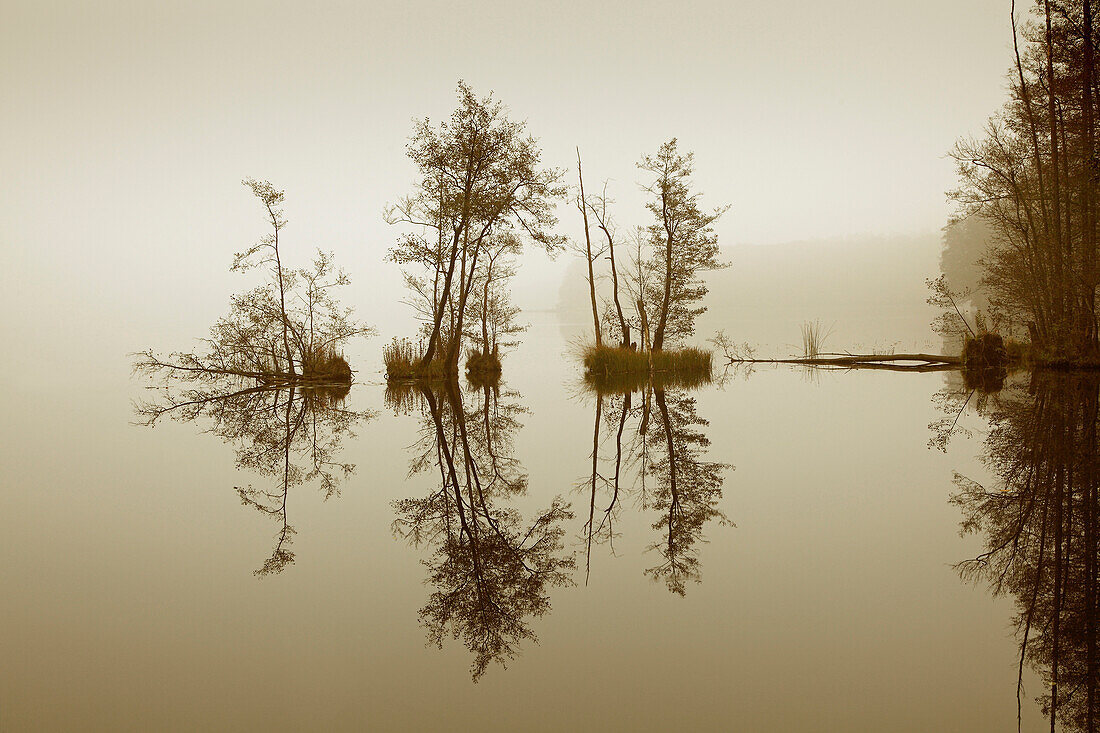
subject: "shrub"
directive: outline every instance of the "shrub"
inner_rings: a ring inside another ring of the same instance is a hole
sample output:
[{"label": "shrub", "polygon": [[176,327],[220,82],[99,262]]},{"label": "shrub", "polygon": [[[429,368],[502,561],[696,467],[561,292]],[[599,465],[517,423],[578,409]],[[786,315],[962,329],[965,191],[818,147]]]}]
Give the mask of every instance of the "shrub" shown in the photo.
[{"label": "shrub", "polygon": [[1008,364],[1009,355],[1002,337],[996,334],[984,333],[980,336],[967,339],[964,345],[962,361],[965,368],[971,370],[993,368],[1003,368]]},{"label": "shrub", "polygon": [[1029,366],[1033,364],[1035,360],[1032,348],[1030,342],[1024,342],[1009,338],[1005,342],[1005,347],[1010,365]]}]

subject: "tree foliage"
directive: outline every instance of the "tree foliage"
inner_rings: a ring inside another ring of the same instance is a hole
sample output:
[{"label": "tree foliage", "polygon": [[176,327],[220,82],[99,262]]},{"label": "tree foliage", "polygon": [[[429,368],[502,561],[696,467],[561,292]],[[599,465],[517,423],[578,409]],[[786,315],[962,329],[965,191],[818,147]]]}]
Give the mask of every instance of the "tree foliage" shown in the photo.
[{"label": "tree foliage", "polygon": [[980,216],[993,231],[983,265],[991,307],[1017,328],[1029,330],[1034,345],[1055,358],[1092,357],[1098,353],[1096,290],[1100,277],[1097,261],[1097,191],[1096,120],[1093,107],[1096,94],[1095,33],[1089,0],[1073,0],[1055,3],[1042,0],[1034,5],[1035,19],[1019,27],[1013,6],[1015,64],[1010,77],[1010,98],[1000,113],[990,120],[982,137],[959,140],[952,152],[959,173],[960,186],[949,194],[958,204],[958,217]]},{"label": "tree foliage", "polygon": [[408,156],[416,165],[420,176],[413,192],[385,210],[387,222],[412,226],[415,231],[404,234],[390,251],[389,259],[406,267],[406,281],[413,292],[417,311],[425,320],[428,343],[421,360],[423,368],[441,356],[448,372],[454,375],[477,281],[485,277],[485,250],[494,237],[512,233],[536,243],[552,255],[562,247],[563,238],[552,233],[554,201],[565,194],[560,170],[541,167],[539,144],[526,130],[526,124],[508,119],[504,106],[489,95],[480,99],[463,81],[458,84],[459,104],[449,119],[436,126],[427,118],[418,122],[407,148]]},{"label": "tree foliage", "polygon": [[696,304],[709,292],[701,276],[701,272],[720,268],[718,241],[713,225],[729,207],[722,207],[705,213],[699,206],[700,194],[693,191],[691,177],[694,170],[694,153],[682,155],[678,152],[677,140],[673,138],[660,146],[655,155],[643,157],[637,166],[653,176],[645,187],[652,197],[646,206],[656,220],[646,228],[653,254],[650,266],[657,275],[656,290],[649,294],[654,316],[653,349],[661,350],[667,342],[676,342],[694,334],[694,319],[707,309]]}]

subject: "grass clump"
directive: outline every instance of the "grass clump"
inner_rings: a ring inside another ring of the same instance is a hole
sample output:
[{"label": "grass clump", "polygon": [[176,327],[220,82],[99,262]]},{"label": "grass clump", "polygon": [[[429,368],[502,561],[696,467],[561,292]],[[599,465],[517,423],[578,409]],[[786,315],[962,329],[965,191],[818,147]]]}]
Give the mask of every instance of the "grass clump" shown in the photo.
[{"label": "grass clump", "polygon": [[712,371],[712,351],[690,347],[678,350],[653,352],[654,362],[653,371],[678,374],[686,377],[692,375],[707,375],[708,381]]},{"label": "grass clump", "polygon": [[637,389],[648,383],[657,386],[677,386],[690,387],[709,382],[712,374],[712,351],[692,347],[676,350],[666,350],[643,352],[629,348],[606,346],[587,346],[582,353],[586,379],[600,390],[621,391]]},{"label": "grass clump", "polygon": [[498,349],[494,348],[491,352],[485,353],[475,348],[467,351],[466,368],[466,377],[471,386],[478,388],[486,386],[495,386],[499,383],[502,372],[502,368]]},{"label": "grass clump", "polygon": [[676,350],[663,350],[648,352],[639,351],[629,348],[609,346],[586,346],[582,354],[586,373],[620,374],[661,372],[700,373],[710,373],[712,366],[712,351],[692,347]]},{"label": "grass clump", "polygon": [[803,345],[803,358],[817,358],[823,351],[825,342],[832,332],[832,327],[826,329],[818,319],[812,322],[808,321],[804,322],[801,328]]},{"label": "grass clump", "polygon": [[335,384],[350,385],[352,378],[352,370],[343,355],[338,353],[333,346],[322,346],[307,352],[302,357],[301,366],[303,378],[311,381]]},{"label": "grass clump", "polygon": [[[393,338],[390,343],[383,346],[383,360],[386,371],[386,380],[394,380],[439,379],[445,376],[445,370],[442,360],[438,357],[425,367],[420,367],[424,352],[423,344],[417,344],[406,338],[402,339]],[[438,348],[436,353],[445,353],[445,348]]]},{"label": "grass clump", "polygon": [[467,351],[466,366],[467,371],[470,375],[481,376],[501,375],[502,367],[499,356],[499,352],[496,348],[490,352],[484,353],[479,349],[475,348]]}]

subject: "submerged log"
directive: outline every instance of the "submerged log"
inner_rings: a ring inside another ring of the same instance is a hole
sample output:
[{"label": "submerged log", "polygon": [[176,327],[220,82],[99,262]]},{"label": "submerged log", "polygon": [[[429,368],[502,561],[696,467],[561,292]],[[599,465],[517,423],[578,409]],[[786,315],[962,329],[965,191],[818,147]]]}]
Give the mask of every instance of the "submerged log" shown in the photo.
[{"label": "submerged log", "polygon": [[846,354],[842,355],[830,355],[784,360],[777,360],[782,362],[848,366],[853,365],[904,362],[914,362],[918,364],[933,364],[958,365],[962,363],[960,357],[919,353],[911,354],[897,354],[881,355],[877,354],[863,355]]},{"label": "submerged log", "polygon": [[[914,353],[904,354],[831,354],[808,357],[781,359],[730,359],[728,363],[754,363],[797,364],[815,366],[829,366],[853,368],[873,368],[900,371],[934,371],[957,368],[962,365],[962,358],[955,356]],[[913,362],[907,364],[901,362]]]}]

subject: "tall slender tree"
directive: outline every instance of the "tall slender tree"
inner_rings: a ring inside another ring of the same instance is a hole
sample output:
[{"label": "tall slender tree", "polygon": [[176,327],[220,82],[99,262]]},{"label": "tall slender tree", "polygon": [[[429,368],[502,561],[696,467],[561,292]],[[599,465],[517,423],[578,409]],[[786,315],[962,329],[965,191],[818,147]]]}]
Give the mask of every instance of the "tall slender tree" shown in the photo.
[{"label": "tall slender tree", "polygon": [[584,190],[581,158],[578,146],[577,151],[577,168],[579,187],[579,194],[576,200],[576,205],[582,216],[584,231],[585,245],[583,253],[586,260],[591,309],[594,325],[594,339],[597,347],[602,346],[602,332],[597,303],[594,269],[594,260],[601,255],[603,251],[594,251],[591,239],[588,217],[588,207],[585,196]]},{"label": "tall slender tree", "polygon": [[653,267],[660,273],[659,291],[656,295],[656,322],[653,335],[652,350],[662,350],[666,342],[680,339],[693,334],[695,317],[705,311],[705,307],[695,305],[708,291],[701,277],[701,272],[723,267],[718,258],[718,241],[713,225],[729,207],[721,207],[706,213],[699,208],[699,194],[692,191],[693,153],[682,155],[678,152],[677,139],[673,138],[660,146],[655,156],[644,156],[637,166],[653,176],[645,188],[652,196],[646,206],[656,219],[647,229],[654,255]]}]

